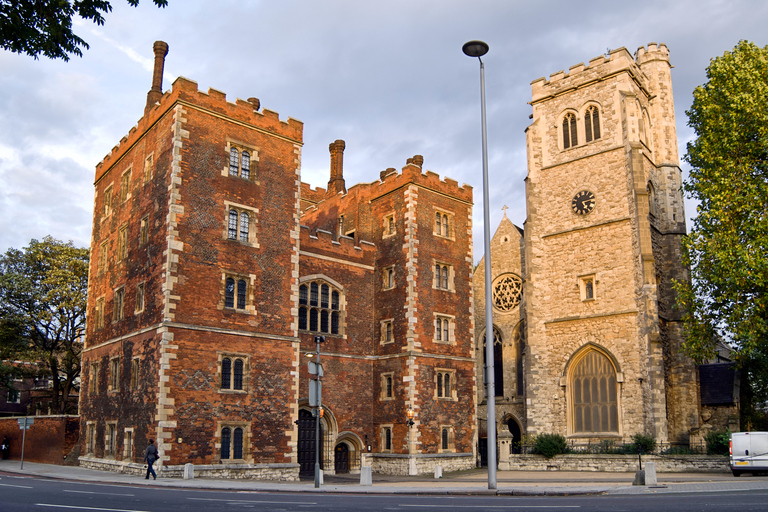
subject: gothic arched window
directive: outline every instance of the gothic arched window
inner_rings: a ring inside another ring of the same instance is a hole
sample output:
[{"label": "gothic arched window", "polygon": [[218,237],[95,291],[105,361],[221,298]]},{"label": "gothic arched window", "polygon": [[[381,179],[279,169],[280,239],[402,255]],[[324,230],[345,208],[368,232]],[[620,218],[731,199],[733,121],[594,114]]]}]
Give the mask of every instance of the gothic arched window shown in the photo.
[{"label": "gothic arched window", "polygon": [[573,417],[572,432],[577,433],[618,433],[619,429],[618,420],[618,394],[617,371],[609,358],[598,350],[590,349],[576,361],[570,376],[572,419]]},{"label": "gothic arched window", "polygon": [[577,125],[576,116],[572,113],[569,112],[564,116],[562,124],[563,142],[563,150],[577,145]]},{"label": "gothic arched window", "polygon": [[590,142],[601,138],[600,129],[599,112],[596,106],[589,106],[585,112],[584,119],[586,142]]},{"label": "gothic arched window", "polygon": [[[504,396],[503,389],[503,348],[502,337],[500,331],[494,327],[493,332],[494,376],[494,396]],[[486,337],[484,333],[483,338],[483,362],[484,376],[487,366]],[[487,383],[487,378],[484,378],[484,383]]]},{"label": "gothic arched window", "polygon": [[341,306],[340,302],[341,292],[337,288],[322,280],[317,280],[303,283],[299,286],[299,330],[324,333],[337,335],[341,333]]}]

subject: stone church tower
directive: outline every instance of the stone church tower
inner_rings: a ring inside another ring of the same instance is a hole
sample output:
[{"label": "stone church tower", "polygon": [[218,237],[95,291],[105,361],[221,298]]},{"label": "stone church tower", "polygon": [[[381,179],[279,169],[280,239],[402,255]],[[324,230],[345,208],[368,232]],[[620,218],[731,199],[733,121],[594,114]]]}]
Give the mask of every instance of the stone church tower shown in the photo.
[{"label": "stone church tower", "polygon": [[525,315],[527,328],[525,409],[528,433],[557,432],[579,444],[609,437],[626,440],[636,433],[652,433],[659,442],[685,442],[698,424],[698,391],[694,364],[679,352],[682,341],[680,315],[674,308],[673,280],[687,278],[680,257],[680,240],[686,234],[668,49],[655,43],[639,48],[634,57],[624,47],[561,72],[532,82],[533,121],[527,130],[528,174],[526,180],[527,218],[525,225]]}]

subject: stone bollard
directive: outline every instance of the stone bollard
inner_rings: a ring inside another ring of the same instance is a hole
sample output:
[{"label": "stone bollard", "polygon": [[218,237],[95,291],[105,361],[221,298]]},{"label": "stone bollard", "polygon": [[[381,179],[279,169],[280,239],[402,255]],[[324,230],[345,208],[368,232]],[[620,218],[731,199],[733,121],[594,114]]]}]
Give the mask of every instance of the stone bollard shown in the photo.
[{"label": "stone bollard", "polygon": [[194,465],[190,463],[186,463],[184,467],[183,479],[187,480],[188,479],[194,479]]},{"label": "stone bollard", "polygon": [[369,465],[361,467],[360,480],[360,486],[372,486],[372,469]]},{"label": "stone bollard", "polygon": [[321,470],[319,470],[319,484],[320,486],[324,485],[324,480],[323,478],[324,472],[321,468]]},{"label": "stone bollard", "polygon": [[442,466],[438,465],[435,467],[434,478],[437,479],[442,478],[443,474],[442,473]]},{"label": "stone bollard", "polygon": [[635,477],[632,485],[635,486],[644,486],[646,485],[646,481],[645,470],[639,470],[635,473]]},{"label": "stone bollard", "polygon": [[646,462],[645,467],[645,486],[654,486],[658,485],[658,483],[656,471],[655,462]]}]

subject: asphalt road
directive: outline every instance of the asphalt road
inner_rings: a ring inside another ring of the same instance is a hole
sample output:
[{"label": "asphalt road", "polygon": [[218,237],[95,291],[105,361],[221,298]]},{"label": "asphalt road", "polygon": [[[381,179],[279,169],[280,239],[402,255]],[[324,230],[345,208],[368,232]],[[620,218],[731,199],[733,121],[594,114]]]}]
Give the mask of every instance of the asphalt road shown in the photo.
[{"label": "asphalt road", "polygon": [[540,510],[628,512],[672,510],[676,512],[700,511],[741,512],[768,510],[768,490],[710,493],[681,493],[652,495],[613,496],[567,496],[545,497],[477,496],[370,495],[251,492],[196,490],[53,480],[28,476],[2,475],[0,479],[0,512],[53,511],[160,512],[219,512],[223,510],[300,511],[308,510],[341,512],[364,511],[425,511],[432,510],[464,512],[474,510],[495,511]]}]

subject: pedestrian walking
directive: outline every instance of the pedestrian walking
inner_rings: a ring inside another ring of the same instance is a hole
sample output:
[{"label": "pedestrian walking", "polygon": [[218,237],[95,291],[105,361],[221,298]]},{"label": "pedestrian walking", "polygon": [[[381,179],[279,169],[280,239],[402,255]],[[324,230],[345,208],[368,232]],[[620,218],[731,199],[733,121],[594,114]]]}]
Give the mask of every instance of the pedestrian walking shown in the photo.
[{"label": "pedestrian walking", "polygon": [[145,479],[149,479],[149,475],[151,474],[156,481],[156,474],[153,468],[153,464],[158,457],[158,449],[154,444],[154,440],[150,439],[144,455],[144,460],[147,464],[147,471]]},{"label": "pedestrian walking", "polygon": [[2,460],[6,460],[9,458],[10,448],[10,444],[8,439],[7,436],[4,436],[2,441],[2,445],[0,446],[0,450],[2,454]]}]

